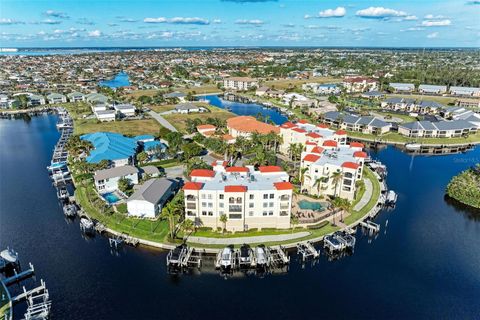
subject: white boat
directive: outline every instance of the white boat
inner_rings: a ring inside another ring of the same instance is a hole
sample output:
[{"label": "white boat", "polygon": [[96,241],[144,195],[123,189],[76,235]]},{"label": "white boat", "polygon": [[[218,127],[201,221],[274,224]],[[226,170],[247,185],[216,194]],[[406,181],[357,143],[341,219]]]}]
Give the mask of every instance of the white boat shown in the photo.
[{"label": "white boat", "polygon": [[81,218],[80,221],[80,225],[81,229],[85,232],[91,232],[93,231],[94,223],[89,219],[85,218]]},{"label": "white boat", "polygon": [[398,196],[393,190],[389,190],[386,196],[385,204],[388,205],[395,205],[395,204],[397,200]]},{"label": "white boat", "polygon": [[225,269],[230,268],[233,266],[233,251],[231,247],[226,247],[222,250],[221,254],[220,263],[220,267]]},{"label": "white boat", "polygon": [[257,246],[255,249],[255,254],[257,266],[262,267],[267,266],[268,262],[268,261],[264,247],[260,246]]},{"label": "white boat", "polygon": [[70,196],[67,189],[65,188],[67,187],[60,187],[59,189],[58,187],[57,193],[57,197],[60,199],[66,199]]},{"label": "white boat", "polygon": [[77,213],[77,207],[73,204],[68,204],[63,206],[63,209],[65,216],[70,217],[74,217]]},{"label": "white boat", "polygon": [[252,250],[249,245],[245,244],[241,246],[239,254],[239,265],[248,267],[252,265],[253,261],[252,256]]},{"label": "white boat", "polygon": [[415,143],[409,143],[405,145],[405,148],[410,151],[416,151],[421,149],[421,144]]}]

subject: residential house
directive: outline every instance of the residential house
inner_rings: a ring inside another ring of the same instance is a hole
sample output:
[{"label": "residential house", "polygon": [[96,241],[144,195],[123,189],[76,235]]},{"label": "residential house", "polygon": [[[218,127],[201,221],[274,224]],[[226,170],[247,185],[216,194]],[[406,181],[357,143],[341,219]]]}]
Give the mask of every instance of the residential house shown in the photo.
[{"label": "residential house", "polygon": [[51,94],[47,95],[47,100],[49,104],[66,103],[67,101],[67,100],[66,96],[58,93],[49,93]]},{"label": "residential house", "polygon": [[126,166],[115,167],[96,171],[94,175],[94,180],[95,186],[97,190],[100,194],[112,192],[117,191],[119,187],[118,185],[119,181],[123,178],[128,179],[131,185],[138,184],[138,175],[139,171],[136,167],[128,165],[124,165]]},{"label": "residential house", "polygon": [[415,91],[415,85],[412,83],[390,83],[389,86],[395,91],[393,92],[402,93],[410,93],[414,91]]},{"label": "residential house", "polygon": [[447,86],[436,85],[420,84],[418,88],[418,92],[426,94],[443,94],[447,92]]},{"label": "residential house", "polygon": [[233,138],[237,138],[239,136],[248,137],[255,132],[261,134],[266,134],[273,133],[277,134],[281,131],[278,127],[259,121],[251,116],[238,116],[231,118],[227,119],[227,128],[230,134]]},{"label": "residential house", "polygon": [[174,180],[163,178],[151,179],[143,183],[127,200],[127,207],[128,215],[143,218],[156,218],[169,198],[174,194],[177,184]]}]

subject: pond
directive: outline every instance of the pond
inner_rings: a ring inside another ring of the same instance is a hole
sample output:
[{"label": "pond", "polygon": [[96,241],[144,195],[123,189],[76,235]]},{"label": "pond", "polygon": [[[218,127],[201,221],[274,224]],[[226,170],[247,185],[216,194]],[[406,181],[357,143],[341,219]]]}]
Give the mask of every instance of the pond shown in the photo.
[{"label": "pond", "polygon": [[113,79],[100,81],[99,84],[101,86],[108,87],[114,89],[122,87],[126,87],[130,85],[129,77],[127,73],[122,71],[123,72],[118,73]]}]

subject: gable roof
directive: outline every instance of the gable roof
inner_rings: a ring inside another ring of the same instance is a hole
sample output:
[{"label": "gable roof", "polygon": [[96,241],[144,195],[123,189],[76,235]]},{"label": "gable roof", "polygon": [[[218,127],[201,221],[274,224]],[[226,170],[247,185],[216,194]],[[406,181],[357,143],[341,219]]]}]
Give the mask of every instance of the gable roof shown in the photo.
[{"label": "gable roof", "polygon": [[143,200],[155,204],[169,191],[176,182],[172,180],[164,178],[158,179],[151,179],[147,181],[137,190],[129,197],[127,201],[136,200]]}]

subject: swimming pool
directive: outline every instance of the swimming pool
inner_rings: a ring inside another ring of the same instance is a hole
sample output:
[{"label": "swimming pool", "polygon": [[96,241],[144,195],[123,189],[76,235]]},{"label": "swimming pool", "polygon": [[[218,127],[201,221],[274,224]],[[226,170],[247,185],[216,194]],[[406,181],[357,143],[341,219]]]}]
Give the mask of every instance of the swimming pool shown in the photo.
[{"label": "swimming pool", "polygon": [[323,206],[322,203],[318,202],[311,202],[306,200],[302,200],[298,202],[298,207],[299,205],[300,209],[307,210],[321,211],[325,210],[324,204]]},{"label": "swimming pool", "polygon": [[115,193],[111,192],[110,193],[106,193],[101,196],[110,204],[113,204],[119,201],[120,199]]}]

